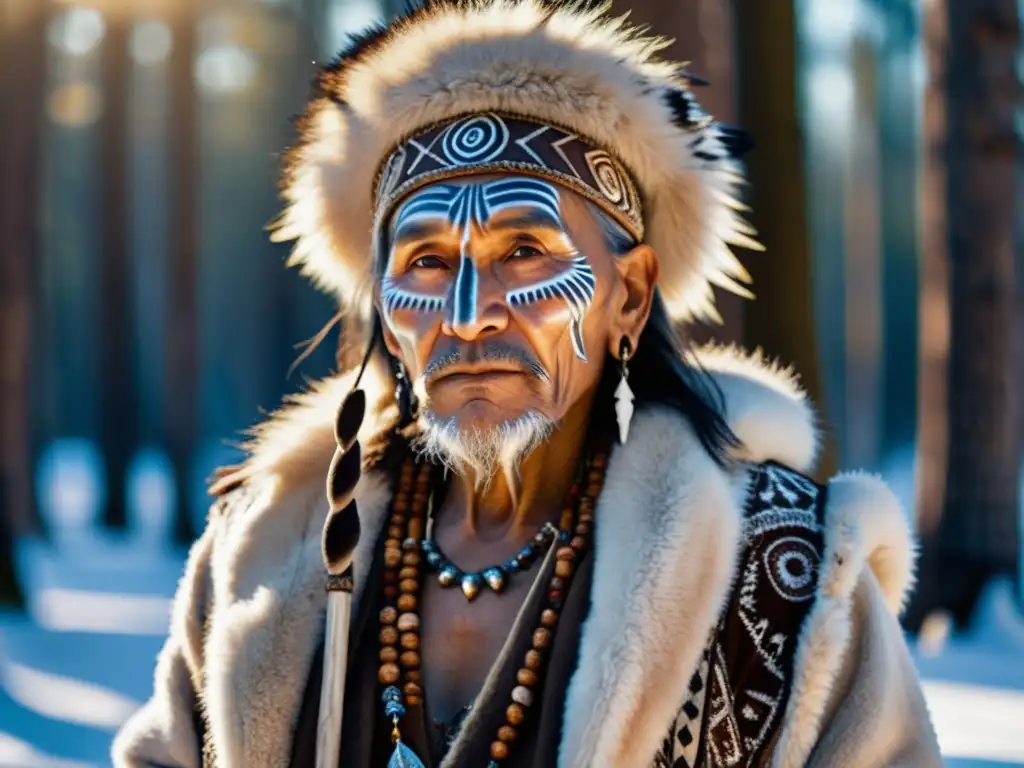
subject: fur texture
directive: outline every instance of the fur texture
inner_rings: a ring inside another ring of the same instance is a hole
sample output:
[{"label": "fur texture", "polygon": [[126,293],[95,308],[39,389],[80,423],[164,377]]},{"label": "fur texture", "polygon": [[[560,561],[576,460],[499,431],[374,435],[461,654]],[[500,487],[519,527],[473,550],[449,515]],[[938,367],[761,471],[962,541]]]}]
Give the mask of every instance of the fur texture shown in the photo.
[{"label": "fur texture", "polygon": [[[115,765],[185,764],[196,739],[190,729],[192,680],[206,678],[202,690],[219,764],[286,767],[305,680],[322,630],[325,603],[319,535],[327,512],[322,477],[310,476],[309,463],[325,467],[331,455],[313,456],[310,445],[327,444],[338,402],[344,376],[277,417],[261,433],[246,481],[231,496],[230,511],[213,516],[194,552],[178,595],[172,635],[161,657],[154,699],[128,724],[115,745]],[[655,408],[636,415],[629,442],[613,453],[596,513],[594,600],[582,634],[579,667],[569,686],[560,761],[563,766],[648,767],[683,698],[683,691],[734,578],[749,471],[742,461],[729,473],[711,462],[685,421],[675,412]],[[844,714],[836,681],[849,660],[850,636],[868,636],[892,657],[903,642],[897,625],[850,630],[856,585],[868,577],[890,612],[902,605],[911,576],[909,530],[894,500],[875,479],[847,475],[833,481],[829,489],[826,564],[816,607],[799,640],[796,686],[777,754],[777,765],[801,765],[825,730]],[[743,361],[733,353],[723,365],[737,381],[721,380],[729,414],[748,414],[733,424],[749,455],[760,459],[813,456],[814,432],[805,406],[791,407],[803,397],[782,379],[773,386],[755,383],[771,376],[762,362]],[[389,494],[382,478],[370,474],[356,490],[364,532],[355,556],[355,601],[363,595],[371,551],[382,524]],[[201,632],[202,600],[210,601],[207,637]],[[917,691],[911,665],[904,684],[899,691]],[[857,679],[872,676],[872,669],[857,665]],[[741,409],[730,398],[739,390],[746,401]],[[207,571],[213,589],[197,586]],[[771,419],[757,411],[780,409]],[[922,736],[925,753],[935,743]]]},{"label": "fur texture", "polygon": [[667,43],[604,13],[534,0],[498,0],[488,3],[432,2],[355,41],[319,78],[319,90],[299,122],[300,140],[289,153],[283,187],[286,206],[273,236],[278,240],[296,240],[292,261],[347,306],[369,313],[374,217],[372,190],[380,165],[397,142],[432,123],[471,113],[495,111],[517,114],[562,126],[616,155],[631,172],[643,196],[646,240],[659,254],[662,272],[660,286],[673,317],[716,317],[710,284],[747,294],[737,282],[750,279],[728,245],[760,249],[737,211],[736,190],[742,179],[732,157],[736,147],[729,130],[712,121],[697,106],[680,65],[657,58]]},{"label": "fur texture", "polygon": [[909,524],[891,490],[877,477],[852,473],[838,476],[829,483],[825,538],[826,545],[817,601],[801,633],[793,692],[788,708],[785,727],[775,754],[775,765],[785,768],[805,765],[822,727],[822,720],[831,697],[842,658],[851,640],[852,594],[867,564],[875,577],[886,606],[894,616],[901,612],[912,583],[913,544]]}]

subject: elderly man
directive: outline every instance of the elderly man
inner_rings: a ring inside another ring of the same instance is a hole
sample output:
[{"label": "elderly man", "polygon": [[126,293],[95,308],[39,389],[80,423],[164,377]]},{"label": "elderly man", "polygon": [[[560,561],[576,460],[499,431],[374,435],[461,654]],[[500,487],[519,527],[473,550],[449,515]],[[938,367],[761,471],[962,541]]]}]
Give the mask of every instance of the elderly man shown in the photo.
[{"label": "elderly man", "polygon": [[[821,487],[807,478],[818,443],[811,409],[789,373],[733,351],[680,352],[673,324],[713,314],[711,283],[739,290],[744,275],[727,244],[753,245],[732,197],[741,137],[700,112],[680,67],[656,57],[662,43],[600,13],[525,1],[471,5],[435,2],[359,39],[322,75],[288,162],[280,238],[298,240],[294,260],[345,307],[347,346],[364,352],[363,365],[317,385],[262,426],[245,464],[222,476],[207,530],[192,549],[150,702],[125,726],[113,749],[121,766],[308,766],[317,761],[323,659],[344,642],[348,658],[339,764],[348,768],[396,766],[927,766],[941,763],[926,708],[897,619],[912,578],[911,534],[894,498],[876,478],[844,474]],[[326,642],[321,534],[329,507],[322,488],[335,451],[334,413],[358,381],[372,407],[361,428],[362,476],[354,492],[362,534],[353,554],[353,615],[348,636]]]}]

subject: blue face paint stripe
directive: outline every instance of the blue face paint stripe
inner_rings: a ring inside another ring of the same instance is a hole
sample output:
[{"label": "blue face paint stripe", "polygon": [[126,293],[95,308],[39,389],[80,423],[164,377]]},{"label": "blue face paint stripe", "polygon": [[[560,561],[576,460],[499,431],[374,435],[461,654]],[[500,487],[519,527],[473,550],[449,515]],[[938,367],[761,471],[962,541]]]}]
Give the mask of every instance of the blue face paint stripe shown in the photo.
[{"label": "blue face paint stripe", "polygon": [[570,313],[570,334],[575,353],[581,360],[586,361],[582,332],[582,320],[592,301],[596,287],[596,281],[592,269],[584,256],[575,256],[572,261],[570,268],[560,274],[536,284],[507,292],[506,301],[513,307],[522,306],[544,299],[558,297],[565,301]]},{"label": "blue face paint stripe", "polygon": [[463,255],[461,262],[454,289],[453,314],[453,324],[462,325],[470,323],[475,319],[478,277],[477,271],[472,259]]},{"label": "blue face paint stripe", "polygon": [[439,312],[443,310],[446,303],[446,297],[415,293],[398,288],[390,279],[386,278],[382,281],[381,292],[381,301],[385,315],[390,316],[396,311],[408,309],[421,312]]}]

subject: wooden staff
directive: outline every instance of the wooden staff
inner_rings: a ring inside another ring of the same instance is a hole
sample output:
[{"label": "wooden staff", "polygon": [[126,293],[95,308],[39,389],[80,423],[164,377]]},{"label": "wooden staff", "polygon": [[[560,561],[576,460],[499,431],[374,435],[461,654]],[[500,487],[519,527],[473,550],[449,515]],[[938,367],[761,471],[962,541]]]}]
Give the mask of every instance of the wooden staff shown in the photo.
[{"label": "wooden staff", "polygon": [[322,685],[319,711],[316,754],[316,768],[338,768],[340,753],[353,581],[352,572],[352,556],[361,534],[356,502],[353,495],[361,473],[361,451],[357,436],[365,414],[366,400],[362,390],[356,389],[346,399],[339,410],[335,426],[335,435],[338,446],[327,479],[327,493],[331,508],[324,527],[322,543],[322,552],[327,574],[328,603]]}]

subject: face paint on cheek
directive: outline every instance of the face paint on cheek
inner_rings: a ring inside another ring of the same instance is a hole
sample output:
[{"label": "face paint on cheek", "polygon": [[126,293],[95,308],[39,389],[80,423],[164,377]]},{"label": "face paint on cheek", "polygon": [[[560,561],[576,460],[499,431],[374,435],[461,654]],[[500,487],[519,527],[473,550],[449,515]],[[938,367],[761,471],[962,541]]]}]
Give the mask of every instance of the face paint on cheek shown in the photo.
[{"label": "face paint on cheek", "polygon": [[418,293],[400,288],[389,278],[383,278],[381,288],[381,301],[385,314],[390,317],[396,310],[409,310],[424,313],[434,313],[442,311],[447,303],[445,297]]},{"label": "face paint on cheek", "polygon": [[583,319],[592,302],[596,288],[596,282],[592,269],[584,256],[580,255],[573,258],[569,269],[553,277],[532,285],[510,291],[506,295],[506,300],[510,307],[518,307],[553,298],[561,298],[566,304],[570,313],[570,335],[575,353],[580,360],[587,362],[582,331]]}]

